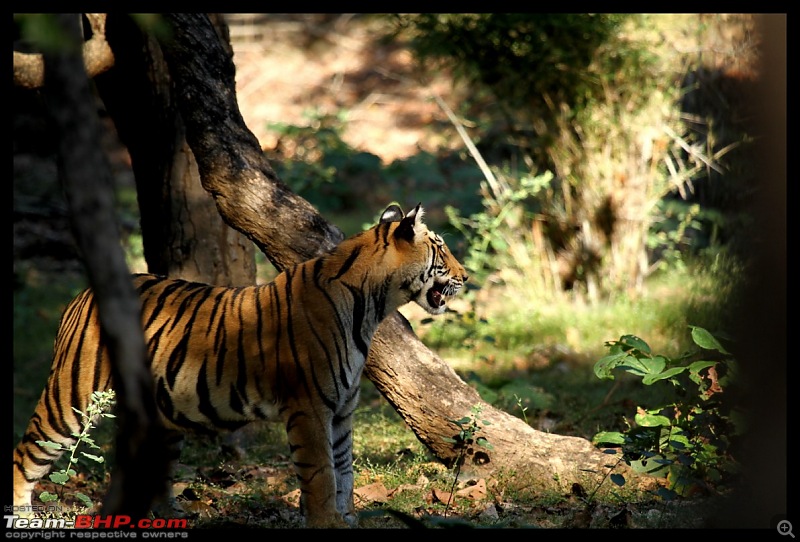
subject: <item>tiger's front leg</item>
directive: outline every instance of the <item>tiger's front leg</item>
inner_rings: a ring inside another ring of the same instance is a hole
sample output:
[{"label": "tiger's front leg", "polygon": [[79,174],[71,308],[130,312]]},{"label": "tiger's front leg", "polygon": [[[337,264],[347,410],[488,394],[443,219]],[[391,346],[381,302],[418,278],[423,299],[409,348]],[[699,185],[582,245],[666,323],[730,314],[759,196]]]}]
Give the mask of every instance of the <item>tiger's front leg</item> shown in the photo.
[{"label": "tiger's front leg", "polygon": [[321,420],[313,410],[287,409],[284,413],[286,428],[292,461],[300,486],[301,493],[300,504],[307,526],[313,528],[332,528],[349,526],[337,508],[337,476],[334,468],[333,449],[331,442],[332,433],[330,420]]},{"label": "tiger's front leg", "polygon": [[349,399],[340,413],[332,420],[333,455],[336,478],[337,493],[336,498],[337,509],[348,524],[352,527],[356,527],[358,523],[358,517],[355,511],[353,494],[354,486],[354,477],[352,445],[353,438],[352,427],[353,413],[358,403],[358,389],[356,388],[354,396]]}]

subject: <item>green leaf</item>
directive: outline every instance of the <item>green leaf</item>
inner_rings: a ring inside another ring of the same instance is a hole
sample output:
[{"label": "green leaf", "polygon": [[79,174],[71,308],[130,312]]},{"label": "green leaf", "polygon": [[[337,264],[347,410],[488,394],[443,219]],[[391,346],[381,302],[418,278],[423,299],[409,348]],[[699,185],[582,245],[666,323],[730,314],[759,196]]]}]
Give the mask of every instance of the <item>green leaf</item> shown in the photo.
[{"label": "green leaf", "polygon": [[73,495],[83,502],[86,507],[91,508],[93,505],[93,503],[89,497],[82,493],[78,492],[77,492]]},{"label": "green leaf", "polygon": [[661,457],[653,457],[655,458],[636,460],[629,463],[632,469],[636,472],[656,477],[663,477],[667,474],[669,467],[659,463],[658,461]]},{"label": "green leaf", "polygon": [[664,371],[666,364],[666,357],[660,356],[655,356],[648,361],[644,362],[644,364],[647,368],[649,373],[654,374],[658,374]]},{"label": "green leaf", "polygon": [[689,370],[689,377],[693,382],[699,386],[703,386],[703,378],[700,374],[700,370],[701,371],[716,365],[716,362],[706,361],[696,361],[688,366]]},{"label": "green leaf", "polygon": [[703,328],[695,326],[690,326],[692,329],[691,333],[694,342],[701,347],[706,349],[718,351],[725,354],[729,354],[713,335]]},{"label": "green leaf", "polygon": [[635,416],[635,422],[640,426],[647,427],[670,426],[670,421],[667,417],[660,415],[655,415],[648,413],[643,414],[637,413]]},{"label": "green leaf", "polygon": [[620,343],[634,348],[646,354],[650,354],[651,350],[649,346],[645,341],[638,337],[634,335],[625,335],[620,338]]},{"label": "green leaf", "polygon": [[674,367],[668,369],[665,371],[655,374],[649,374],[645,375],[642,379],[642,383],[645,385],[649,385],[657,381],[663,380],[671,378],[680,373],[684,371],[687,367]]},{"label": "green leaf", "polygon": [[661,487],[656,491],[656,495],[660,496],[663,500],[670,501],[676,498],[678,494],[674,491],[667,488]]},{"label": "green leaf", "polygon": [[698,361],[691,363],[688,367],[690,373],[696,374],[705,369],[716,365],[716,362],[708,361]]},{"label": "green leaf", "polygon": [[102,456],[98,456],[90,454],[83,452],[80,453],[85,457],[94,461],[98,463],[102,463],[104,462],[104,458]]},{"label": "green leaf", "polygon": [[687,448],[691,448],[691,444],[689,440],[685,435],[681,434],[673,434],[669,439],[669,445],[676,449],[682,450]]},{"label": "green leaf", "polygon": [[610,478],[612,482],[621,487],[626,483],[625,479],[623,475],[616,473],[610,475]]},{"label": "green leaf", "polygon": [[628,357],[628,354],[624,352],[619,352],[604,357],[597,361],[594,366],[594,371],[596,376],[601,379],[615,379],[612,371]]},{"label": "green leaf", "polygon": [[43,447],[48,448],[59,450],[63,448],[62,447],[61,444],[49,441],[36,441],[37,444]]},{"label": "green leaf", "polygon": [[490,450],[494,449],[493,445],[489,443],[487,439],[483,437],[480,437],[476,439],[476,444]]},{"label": "green leaf", "polygon": [[627,437],[623,434],[619,432],[599,432],[594,436],[592,440],[593,444],[597,445],[605,443],[606,444],[625,444],[627,441]]},{"label": "green leaf", "polygon": [[641,360],[636,358],[632,356],[627,356],[623,364],[622,363],[619,367],[629,373],[639,376],[643,376],[650,373],[648,369],[647,364]]},{"label": "green leaf", "polygon": [[39,500],[44,503],[56,501],[59,499],[58,495],[44,491],[39,495]]},{"label": "green leaf", "polygon": [[60,485],[64,485],[69,479],[69,477],[66,473],[62,472],[54,472],[49,475],[49,479],[53,482]]}]

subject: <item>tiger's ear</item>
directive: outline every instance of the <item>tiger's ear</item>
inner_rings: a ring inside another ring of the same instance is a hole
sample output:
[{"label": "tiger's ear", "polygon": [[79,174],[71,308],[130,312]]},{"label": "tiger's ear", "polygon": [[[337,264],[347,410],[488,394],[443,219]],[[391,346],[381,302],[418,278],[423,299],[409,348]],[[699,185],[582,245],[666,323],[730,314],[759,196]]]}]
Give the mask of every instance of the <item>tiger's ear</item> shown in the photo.
[{"label": "tiger's ear", "polygon": [[401,208],[397,204],[392,204],[383,212],[380,218],[379,223],[393,222],[398,222],[402,220],[405,216]]},{"label": "tiger's ear", "polygon": [[422,224],[422,220],[424,213],[424,211],[419,202],[418,205],[399,221],[400,223],[395,230],[394,234],[397,238],[405,240],[409,242],[414,242],[417,232]]}]

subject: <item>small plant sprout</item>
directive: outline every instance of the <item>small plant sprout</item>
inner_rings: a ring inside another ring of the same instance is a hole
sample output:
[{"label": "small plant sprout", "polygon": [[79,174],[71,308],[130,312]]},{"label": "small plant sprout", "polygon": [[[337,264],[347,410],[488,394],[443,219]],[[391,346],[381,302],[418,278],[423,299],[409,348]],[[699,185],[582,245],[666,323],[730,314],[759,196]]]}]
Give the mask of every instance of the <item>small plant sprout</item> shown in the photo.
[{"label": "small plant sprout", "polygon": [[467,455],[471,455],[475,453],[474,446],[478,446],[490,451],[494,449],[485,437],[478,435],[482,427],[490,425],[489,420],[479,420],[482,409],[482,405],[476,404],[471,407],[471,414],[458,420],[448,420],[459,428],[459,432],[453,437],[443,437],[444,441],[453,444],[453,448],[457,451],[457,455],[454,465],[454,477],[444,515],[446,517],[449,510],[453,492],[457,483],[461,468]]},{"label": "small plant sprout", "polygon": [[[69,458],[67,466],[63,469],[51,473],[48,478],[56,484],[63,486],[78,472],[73,468],[79,461],[80,457],[99,463],[104,463],[104,458],[100,455],[95,455],[81,451],[78,456],[78,447],[82,443],[90,448],[101,450],[89,434],[96,427],[95,422],[102,418],[115,418],[110,412],[115,400],[115,394],[113,390],[93,392],[86,413],[72,407],[81,417],[81,432],[72,434],[78,439],[74,444],[67,446],[51,441],[36,441],[39,445],[48,448],[69,452]],[[60,500],[59,495],[45,491],[38,496],[42,502],[51,502]],[[94,506],[90,498],[83,493],[75,492],[74,496],[88,508]]]},{"label": "small plant sprout", "polygon": [[523,419],[527,425],[528,424],[529,424],[526,414],[528,407],[523,405],[523,400],[520,396],[515,393],[514,396],[516,400],[517,407],[520,409]]}]

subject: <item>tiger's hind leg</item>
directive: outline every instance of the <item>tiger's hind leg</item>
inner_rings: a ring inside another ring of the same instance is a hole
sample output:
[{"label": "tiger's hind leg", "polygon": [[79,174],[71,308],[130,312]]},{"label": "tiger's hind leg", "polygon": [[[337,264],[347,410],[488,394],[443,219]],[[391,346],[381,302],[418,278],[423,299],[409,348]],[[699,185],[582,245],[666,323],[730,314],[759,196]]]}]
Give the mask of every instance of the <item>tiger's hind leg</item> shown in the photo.
[{"label": "tiger's hind leg", "polygon": [[[48,417],[43,417],[39,410],[45,409],[40,403],[30,422],[22,439],[13,452],[13,501],[14,511],[23,516],[32,516],[35,509],[32,504],[33,491],[37,483],[51,470],[53,463],[57,461],[69,447],[75,444],[78,440],[71,434],[80,432],[80,425],[74,418],[68,419],[64,417],[61,421],[65,423],[57,427],[48,421]],[[57,444],[61,447],[46,445],[45,442]]]},{"label": "tiger's hind leg", "polygon": [[165,438],[165,445],[169,463],[169,474],[165,484],[165,493],[156,499],[152,505],[151,510],[154,516],[160,518],[182,518],[187,516],[186,512],[177,500],[173,491],[173,486],[176,466],[179,460],[184,444],[184,433],[177,431],[167,431]]},{"label": "tiger's hind leg", "polygon": [[[75,434],[79,434],[85,421],[83,413],[87,413],[94,391],[108,391],[111,382],[110,367],[106,350],[102,347],[99,324],[91,290],[87,289],[72,300],[63,313],[54,345],[54,354],[50,375],[21,441],[13,452],[13,504],[19,512],[32,512],[32,495],[36,483],[50,471],[54,462],[70,447],[77,442]],[[45,445],[39,442],[55,443],[61,447]],[[96,416],[91,423],[99,421]]]}]

